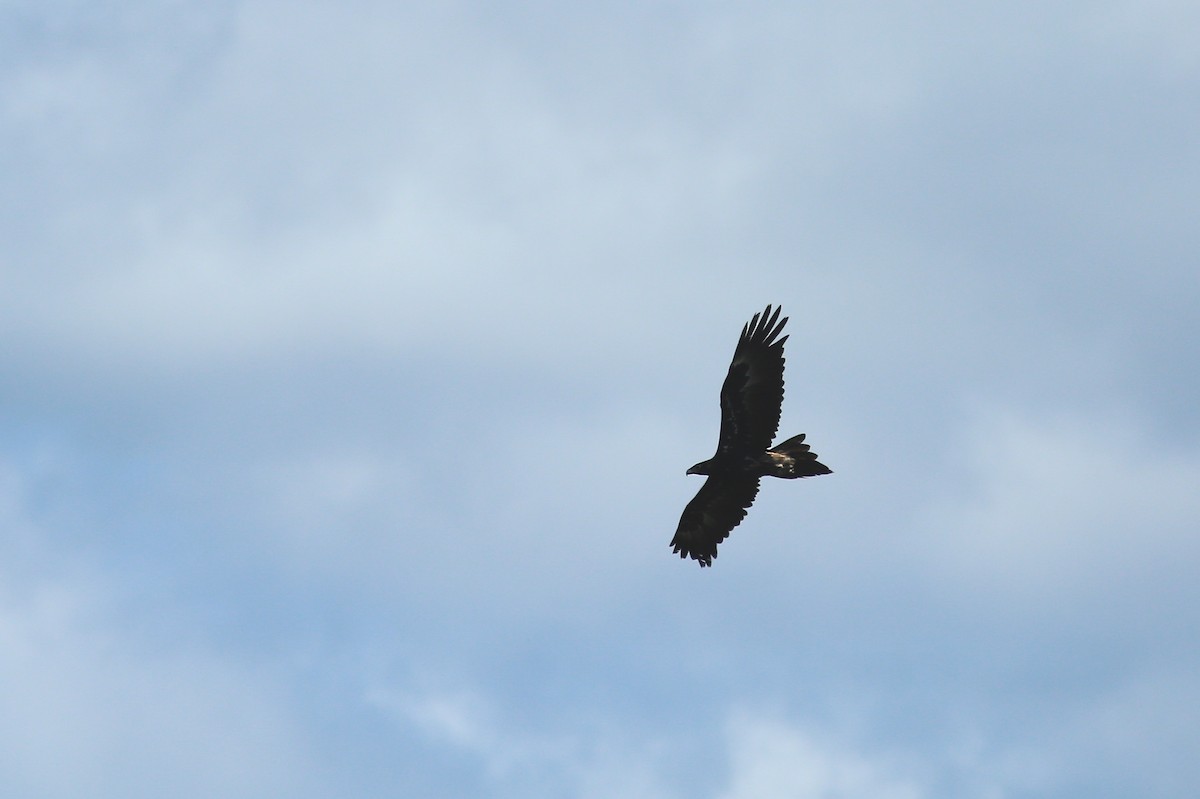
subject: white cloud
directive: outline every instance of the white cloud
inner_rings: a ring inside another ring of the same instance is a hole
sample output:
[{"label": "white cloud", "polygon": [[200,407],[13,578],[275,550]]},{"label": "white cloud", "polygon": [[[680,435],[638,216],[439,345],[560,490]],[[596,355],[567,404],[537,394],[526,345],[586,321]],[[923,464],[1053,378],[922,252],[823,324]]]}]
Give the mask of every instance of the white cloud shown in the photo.
[{"label": "white cloud", "polygon": [[12,795],[89,796],[243,796],[320,795],[320,770],[279,697],[256,674],[205,654],[154,652],[112,629],[81,606],[94,606],[97,599],[68,586],[46,586],[23,602],[6,601],[0,609],[0,641],[5,653],[0,660],[0,740],[8,756],[0,770],[0,782]]},{"label": "white cloud", "polygon": [[485,776],[480,791],[489,796],[535,797],[577,797],[581,799],[666,799],[675,795],[661,775],[669,761],[661,743],[643,739],[638,731],[573,724],[569,731],[531,730],[502,715],[490,700],[471,691],[435,689],[400,692],[382,686],[369,692],[368,701],[393,717],[398,724],[414,727],[436,744],[469,754],[483,766]]},{"label": "white cloud", "polygon": [[1112,48],[1115,58],[1123,58],[1127,64],[1131,57],[1160,66],[1163,75],[1173,78],[1193,77],[1200,68],[1200,61],[1191,34],[1200,24],[1200,15],[1195,4],[1185,0],[1140,0],[1136,2],[1120,1],[1103,4],[1086,20],[1085,29],[1101,44]]},{"label": "white cloud", "polygon": [[[388,601],[412,601],[429,610],[535,625],[552,618],[586,619],[619,605],[648,572],[669,562],[669,540],[683,502],[698,485],[682,475],[686,466],[678,421],[647,410],[642,405],[561,415],[543,410],[540,401],[504,422],[461,426],[457,440],[421,446],[398,441],[395,453],[371,440],[358,450],[312,448],[288,460],[268,459],[255,464],[246,479],[261,545],[289,570],[318,578],[341,591]],[[477,607],[480,592],[489,596],[483,607]]]},{"label": "white cloud", "polygon": [[730,783],[727,789],[719,794],[720,799],[791,799],[795,797],[821,797],[825,799],[919,799],[930,795],[927,789],[912,778],[895,758],[875,753],[865,754],[827,736],[822,736],[790,724],[739,713],[729,724],[730,768]]},{"label": "white cloud", "polygon": [[1133,677],[1068,720],[1058,740],[1071,753],[1062,759],[1063,769],[1080,782],[1096,781],[1094,770],[1082,766],[1088,763],[1105,763],[1105,779],[1126,784],[1129,793],[1163,796],[1185,796],[1192,790],[1200,776],[1200,767],[1193,757],[1196,741],[1200,739],[1200,718],[1194,710],[1200,706],[1200,677],[1189,665],[1167,668],[1151,668]]},{"label": "white cloud", "polygon": [[[90,780],[121,796],[138,787],[124,766],[146,753],[163,766],[145,780],[180,777],[214,793],[300,792],[313,751],[295,719],[321,700],[282,694],[271,675],[212,645],[147,640],[125,595],[155,583],[160,598],[199,606],[199,641],[225,640],[231,618],[251,645],[339,648],[316,690],[347,682],[345,647],[449,664],[469,675],[494,674],[499,661],[530,666],[490,695],[448,689],[373,695],[406,730],[481,766],[498,793],[597,796],[695,794],[671,765],[683,749],[727,756],[729,773],[703,789],[729,797],[795,792],[924,797],[954,768],[1000,775],[971,795],[1068,784],[1090,759],[1187,776],[1185,701],[1196,653],[1179,643],[1195,627],[1199,458],[1190,446],[1195,259],[1192,98],[1191,6],[1172,2],[926,8],[919,3],[666,8],[620,5],[341,3],[241,0],[229,4],[20,4],[0,80],[0,163],[8,177],[0,283],[6,453],[53,438],[80,448],[77,472],[37,488],[38,500],[79,526],[51,541],[0,478],[0,744],[22,756],[2,777],[69,796]],[[666,541],[698,482],[681,471],[710,452],[717,426],[716,394],[740,323],[770,300],[792,315],[785,433],[804,431],[837,474],[806,486],[770,485],[714,571],[673,560]],[[796,694],[884,697],[867,744],[808,722],[744,716],[700,730],[674,715],[685,706],[722,718],[734,692]],[[969,714],[979,746],[945,767],[936,733],[883,740],[913,695],[936,722]],[[350,701],[335,736],[378,782],[394,752]],[[509,699],[552,670],[564,703],[527,720]],[[963,396],[989,398],[962,438],[953,436]],[[1179,439],[1159,438],[1154,403],[1175,408]],[[1008,724],[1045,743],[1020,749]]]},{"label": "white cloud", "polygon": [[1122,614],[1177,602],[1195,595],[1191,577],[1200,561],[1200,547],[1193,534],[1200,515],[1200,457],[1175,445],[1152,440],[1139,418],[1118,414],[1028,416],[1010,411],[981,414],[965,444],[966,460],[955,498],[945,497],[928,509],[926,555],[932,558],[940,577],[965,592],[991,596],[995,602],[1022,608],[1042,606],[1050,613],[1085,606],[1111,605],[1107,598],[1119,597],[1131,606]]},{"label": "white cloud", "polygon": [[604,797],[663,797],[677,795],[669,786],[704,786],[699,794],[724,799],[791,799],[795,797],[825,797],[829,799],[921,799],[934,794],[913,777],[903,758],[882,752],[861,750],[831,734],[818,734],[802,726],[737,711],[730,715],[723,746],[716,749],[727,762],[709,762],[704,775],[678,773],[692,760],[687,737],[649,739],[639,730],[592,723],[574,724],[569,734],[523,728],[480,694],[461,691],[433,690],[399,693],[389,689],[375,689],[369,700],[439,745],[470,753],[485,766],[489,795]]},{"label": "white cloud", "polygon": [[266,672],[196,648],[187,633],[166,644],[143,640],[121,624],[122,612],[104,581],[54,552],[36,526],[23,517],[18,487],[8,480],[3,488],[5,536],[23,526],[26,540],[18,548],[5,541],[5,562],[0,565],[0,747],[7,754],[0,762],[0,791],[7,795],[53,797],[218,796],[329,796],[319,757],[288,707],[285,693],[274,688]]}]

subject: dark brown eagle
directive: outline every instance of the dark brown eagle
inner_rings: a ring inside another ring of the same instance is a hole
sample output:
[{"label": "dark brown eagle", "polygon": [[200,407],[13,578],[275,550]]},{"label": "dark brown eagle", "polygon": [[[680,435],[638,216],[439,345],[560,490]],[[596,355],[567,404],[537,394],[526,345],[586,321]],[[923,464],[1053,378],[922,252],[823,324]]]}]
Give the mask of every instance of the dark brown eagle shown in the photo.
[{"label": "dark brown eagle", "polygon": [[790,479],[827,474],[832,470],[819,462],[801,433],[771,448],[778,427],[783,396],[784,344],[789,336],[778,338],[788,318],[779,319],[780,309],[768,305],[762,314],[757,314],[744,326],[720,394],[722,417],[718,446],[714,457],[690,467],[686,473],[708,475],[706,482],[684,510],[672,543],[675,553],[697,560],[701,567],[711,566],[718,546],[745,517],[758,492],[760,477],[772,476]]}]

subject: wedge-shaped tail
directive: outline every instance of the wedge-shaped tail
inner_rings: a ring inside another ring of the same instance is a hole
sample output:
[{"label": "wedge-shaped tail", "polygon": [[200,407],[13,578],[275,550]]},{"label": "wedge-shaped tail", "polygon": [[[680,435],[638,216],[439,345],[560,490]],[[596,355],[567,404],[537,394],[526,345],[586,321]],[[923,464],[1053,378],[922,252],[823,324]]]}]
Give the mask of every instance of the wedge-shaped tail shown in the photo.
[{"label": "wedge-shaped tail", "polygon": [[817,460],[817,454],[811,451],[810,446],[804,442],[805,434],[799,434],[775,446],[766,453],[773,466],[772,476],[790,479],[828,474],[833,471]]}]

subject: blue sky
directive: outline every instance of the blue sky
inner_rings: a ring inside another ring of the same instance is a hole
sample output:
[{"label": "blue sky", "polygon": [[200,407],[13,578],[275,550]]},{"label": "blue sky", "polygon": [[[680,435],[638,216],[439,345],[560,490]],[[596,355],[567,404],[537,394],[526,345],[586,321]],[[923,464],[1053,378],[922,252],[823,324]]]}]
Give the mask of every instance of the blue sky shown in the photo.
[{"label": "blue sky", "polygon": [[[0,9],[0,335],[0,794],[17,797],[617,797],[957,799],[1188,797],[1200,779],[1200,536],[1200,268],[1200,64],[1195,3],[746,3],[16,2]],[[791,316],[783,436],[803,431],[835,475],[767,486],[710,571],[672,556],[668,545],[683,506],[701,484],[684,469],[712,453],[718,425],[717,392],[742,323],[770,301]]]}]

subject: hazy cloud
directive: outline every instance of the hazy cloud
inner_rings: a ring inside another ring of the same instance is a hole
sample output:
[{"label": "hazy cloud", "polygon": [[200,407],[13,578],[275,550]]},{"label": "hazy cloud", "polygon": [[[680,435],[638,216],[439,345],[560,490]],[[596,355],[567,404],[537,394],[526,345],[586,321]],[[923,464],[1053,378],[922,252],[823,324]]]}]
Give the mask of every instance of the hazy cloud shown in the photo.
[{"label": "hazy cloud", "polygon": [[[252,0],[210,4],[11,3],[0,25],[0,234],[0,556],[0,740],[20,757],[0,765],[0,786],[17,795],[196,795],[709,796],[973,797],[1180,794],[1193,783],[1195,573],[1200,385],[1191,364],[1200,331],[1196,71],[1186,3],[921,5],[634,5],[285,3]],[[682,471],[710,454],[719,426],[717,395],[739,326],[769,301],[791,315],[783,434],[805,433],[835,474],[801,484],[772,483],[705,573],[672,557],[667,543],[681,508],[700,484]]]}]

